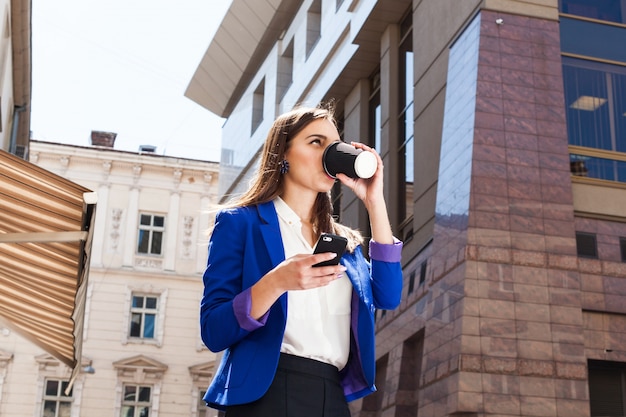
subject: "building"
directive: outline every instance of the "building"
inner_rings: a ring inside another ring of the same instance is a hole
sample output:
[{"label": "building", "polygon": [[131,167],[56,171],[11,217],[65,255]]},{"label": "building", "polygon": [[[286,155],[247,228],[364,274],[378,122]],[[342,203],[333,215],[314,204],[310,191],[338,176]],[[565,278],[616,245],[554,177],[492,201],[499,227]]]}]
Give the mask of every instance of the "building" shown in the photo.
[{"label": "building", "polygon": [[0,27],[3,35],[0,41],[0,90],[1,94],[0,103],[0,149],[15,154],[23,155],[27,153],[30,125],[31,75],[31,2],[26,0],[1,0],[0,5],[3,12]]},{"label": "building", "polygon": [[[275,116],[297,105],[335,100],[343,138],[375,145],[385,162],[388,201],[394,231],[405,243],[403,257],[405,284],[402,304],[396,311],[377,314],[377,393],[351,404],[353,416],[577,416],[625,415],[626,337],[626,83],[626,7],[622,0],[353,0],[233,1],[189,84],[186,95],[225,120],[220,171],[220,200],[242,191],[255,167],[267,131]],[[332,191],[341,220],[367,232],[367,218],[352,194],[339,188]]]},{"label": "building", "polygon": [[201,399],[214,371],[215,355],[203,346],[199,330],[199,305],[203,287],[202,278],[207,256],[207,231],[211,225],[210,213],[217,191],[218,163],[159,156],[153,147],[144,146],[137,153],[114,150],[115,133],[92,131],[91,146],[73,146],[30,140],[30,159],[33,164],[98,192],[98,207],[95,216],[88,283],[85,288],[85,301],[81,368],[69,394],[65,392],[71,372],[69,367],[19,334],[4,327],[0,332],[0,361],[4,361],[3,376],[0,380],[0,415],[16,417],[49,416],[106,416],[211,417],[216,414],[206,408]]},{"label": "building", "polygon": [[[82,319],[85,303],[84,291],[88,270],[96,197],[90,190],[27,162],[30,136],[31,74],[31,0],[2,0],[0,4],[1,9],[0,70],[0,321],[5,332],[15,331],[73,370],[69,379],[74,380],[79,370],[82,345]],[[13,351],[0,351],[0,403],[5,379],[13,357]]]}]

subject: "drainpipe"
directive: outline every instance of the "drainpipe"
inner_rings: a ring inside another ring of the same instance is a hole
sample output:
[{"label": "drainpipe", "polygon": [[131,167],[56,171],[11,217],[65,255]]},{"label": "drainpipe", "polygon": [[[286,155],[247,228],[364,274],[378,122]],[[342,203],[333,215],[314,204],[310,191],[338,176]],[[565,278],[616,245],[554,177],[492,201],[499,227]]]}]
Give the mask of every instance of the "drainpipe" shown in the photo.
[{"label": "drainpipe", "polygon": [[20,117],[20,113],[26,109],[26,106],[14,106],[13,121],[11,132],[9,148],[9,152],[15,155],[17,148],[17,136],[19,124]]}]

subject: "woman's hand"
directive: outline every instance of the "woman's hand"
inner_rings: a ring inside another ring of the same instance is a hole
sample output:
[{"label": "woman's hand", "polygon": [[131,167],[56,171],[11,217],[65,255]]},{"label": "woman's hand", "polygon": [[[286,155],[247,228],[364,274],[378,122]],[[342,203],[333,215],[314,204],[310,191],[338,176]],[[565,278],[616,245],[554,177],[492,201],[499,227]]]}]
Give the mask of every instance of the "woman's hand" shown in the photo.
[{"label": "woman's hand", "polygon": [[336,174],[341,183],[351,189],[358,198],[362,200],[369,214],[372,238],[376,242],[384,244],[392,244],[394,241],[384,198],[383,182],[384,168],[382,159],[374,149],[361,143],[354,142],[350,143],[355,147],[372,153],[376,156],[377,162],[377,167],[376,171],[372,177],[368,179],[363,179],[359,178],[355,179],[349,177],[344,174]]},{"label": "woman's hand", "polygon": [[315,267],[315,264],[335,258],[337,254],[330,252],[317,254],[299,254],[289,258],[282,262],[266,275],[267,278],[272,280],[277,289],[282,293],[291,290],[301,290],[325,286],[339,277],[346,269],[343,265],[338,265]]},{"label": "woman's hand", "polygon": [[335,253],[327,252],[316,254],[298,254],[283,261],[259,280],[251,289],[251,296],[252,302],[250,316],[257,319],[267,312],[273,303],[286,291],[310,289],[325,286],[343,275],[346,268],[341,265],[314,267],[315,264],[335,258]]},{"label": "woman's hand", "polygon": [[374,204],[380,204],[381,200],[384,204],[383,185],[383,180],[384,170],[383,161],[376,151],[376,150],[364,144],[356,142],[351,142],[351,145],[358,149],[374,154],[377,161],[377,168],[373,176],[369,179],[355,178],[351,178],[342,173],[336,174],[341,183],[351,189],[358,198],[362,200],[367,208]]}]

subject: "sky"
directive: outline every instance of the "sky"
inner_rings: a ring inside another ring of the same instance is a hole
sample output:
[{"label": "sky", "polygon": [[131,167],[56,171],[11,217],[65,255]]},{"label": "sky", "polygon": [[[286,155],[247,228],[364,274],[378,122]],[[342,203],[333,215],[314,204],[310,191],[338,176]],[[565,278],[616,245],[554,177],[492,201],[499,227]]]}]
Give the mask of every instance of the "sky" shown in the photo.
[{"label": "sky", "polygon": [[32,0],[32,99],[31,122],[32,139],[89,147],[91,130],[117,133],[114,149],[137,152],[140,145],[155,145],[157,154],[192,159],[219,161],[222,125],[225,121],[183,95],[200,61],[232,0]]}]

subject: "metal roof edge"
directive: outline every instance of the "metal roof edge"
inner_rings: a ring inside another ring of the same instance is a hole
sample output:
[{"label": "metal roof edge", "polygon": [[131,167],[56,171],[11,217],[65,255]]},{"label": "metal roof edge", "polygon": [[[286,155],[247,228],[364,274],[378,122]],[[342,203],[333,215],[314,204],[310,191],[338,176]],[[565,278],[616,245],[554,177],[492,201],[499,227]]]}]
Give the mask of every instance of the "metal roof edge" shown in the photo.
[{"label": "metal roof edge", "polygon": [[[190,81],[184,94],[188,98],[220,117],[228,117],[260,65],[266,58],[268,52],[274,46],[280,35],[290,24],[295,14],[302,4],[304,0],[271,0],[257,1],[233,0],[229,8]],[[218,41],[230,37],[229,33],[236,32],[236,28],[225,26],[223,22],[237,22],[236,15],[251,11],[258,16],[266,16],[262,32],[250,34],[257,40],[256,44],[245,53],[242,61],[242,54],[238,56],[239,64],[233,72],[233,65],[229,66],[229,71],[221,70],[218,62],[216,65],[216,54],[224,53]],[[274,12],[268,13],[268,7],[272,7]],[[212,95],[211,91],[219,91],[219,94]],[[211,67],[211,71],[206,71],[207,67]]]}]

